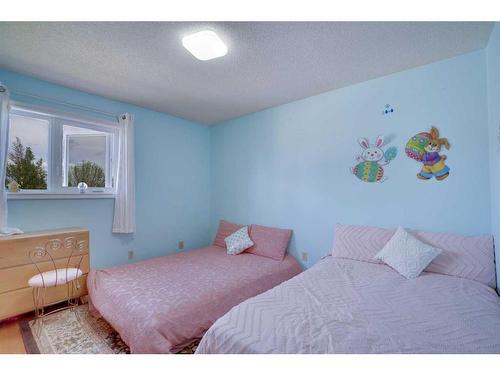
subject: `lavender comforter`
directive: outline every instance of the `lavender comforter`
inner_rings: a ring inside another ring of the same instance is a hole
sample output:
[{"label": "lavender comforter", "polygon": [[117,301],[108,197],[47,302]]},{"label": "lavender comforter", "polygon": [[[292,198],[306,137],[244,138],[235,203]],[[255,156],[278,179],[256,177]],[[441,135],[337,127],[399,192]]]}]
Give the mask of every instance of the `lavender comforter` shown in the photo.
[{"label": "lavender comforter", "polygon": [[204,336],[196,353],[500,353],[500,299],[494,290],[483,283],[465,278],[426,272],[417,278],[409,281],[386,265],[369,263],[357,260],[334,258],[330,256],[294,278],[233,308],[213,325]]},{"label": "lavender comforter", "polygon": [[212,246],[174,255],[161,257],[128,265],[100,270],[92,270],[89,274],[87,283],[92,304],[105,319],[116,329],[133,353],[175,353],[201,337],[214,321],[240,302],[268,290],[299,273],[301,268],[293,256],[287,255],[282,262],[252,254],[245,254],[230,256],[220,247]]}]

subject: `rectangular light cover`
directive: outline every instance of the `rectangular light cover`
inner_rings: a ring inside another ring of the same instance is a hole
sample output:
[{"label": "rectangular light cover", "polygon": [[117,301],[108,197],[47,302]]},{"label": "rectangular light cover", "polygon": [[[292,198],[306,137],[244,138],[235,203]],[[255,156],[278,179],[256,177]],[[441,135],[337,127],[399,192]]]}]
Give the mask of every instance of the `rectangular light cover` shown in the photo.
[{"label": "rectangular light cover", "polygon": [[205,30],[183,37],[182,39],[182,43],[185,48],[198,59],[204,61],[212,59],[226,55],[228,51],[227,47],[214,31],[209,30]]}]

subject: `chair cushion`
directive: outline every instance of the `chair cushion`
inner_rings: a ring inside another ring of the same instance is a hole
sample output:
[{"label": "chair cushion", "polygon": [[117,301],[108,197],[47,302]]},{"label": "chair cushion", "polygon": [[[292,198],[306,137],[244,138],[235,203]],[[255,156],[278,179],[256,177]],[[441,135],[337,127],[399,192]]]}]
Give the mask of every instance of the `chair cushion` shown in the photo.
[{"label": "chair cushion", "polygon": [[50,287],[58,285],[62,285],[67,283],[76,279],[82,275],[82,270],[75,268],[63,268],[55,270],[48,271],[41,273],[35,275],[29,279],[28,283],[30,287]]}]

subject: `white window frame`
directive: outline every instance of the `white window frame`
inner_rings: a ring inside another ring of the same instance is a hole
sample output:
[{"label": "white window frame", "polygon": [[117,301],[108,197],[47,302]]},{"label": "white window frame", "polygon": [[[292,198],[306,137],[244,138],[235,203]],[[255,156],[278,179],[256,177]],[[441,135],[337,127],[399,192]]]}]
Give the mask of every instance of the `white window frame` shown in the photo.
[{"label": "white window frame", "polygon": [[[47,190],[24,190],[14,193],[8,192],[8,199],[71,199],[94,198],[114,198],[116,194],[116,177],[118,157],[118,149],[120,133],[120,128],[117,122],[88,118],[62,112],[48,108],[11,101],[11,106],[9,114],[22,115],[45,120],[49,122],[47,173]],[[105,188],[89,187],[85,193],[80,193],[77,187],[63,187],[63,164],[63,158],[65,153],[63,147],[63,125],[67,125],[94,130],[106,133],[106,156],[107,164],[105,169],[106,177],[106,184]]]}]

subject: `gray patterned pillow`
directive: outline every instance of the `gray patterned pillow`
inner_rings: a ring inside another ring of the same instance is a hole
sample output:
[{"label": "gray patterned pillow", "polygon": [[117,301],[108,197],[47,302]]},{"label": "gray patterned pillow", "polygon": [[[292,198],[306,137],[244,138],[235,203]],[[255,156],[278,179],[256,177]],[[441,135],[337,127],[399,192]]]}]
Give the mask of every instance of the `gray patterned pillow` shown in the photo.
[{"label": "gray patterned pillow", "polygon": [[394,269],[403,276],[409,279],[417,277],[441,252],[441,250],[424,243],[411,235],[403,227],[398,227],[397,231],[382,249],[375,255],[375,259],[379,259]]},{"label": "gray patterned pillow", "polygon": [[227,254],[232,255],[236,255],[241,253],[245,250],[253,246],[254,244],[250,238],[248,232],[248,227],[246,226],[233,233],[224,240],[226,244],[227,250]]}]

